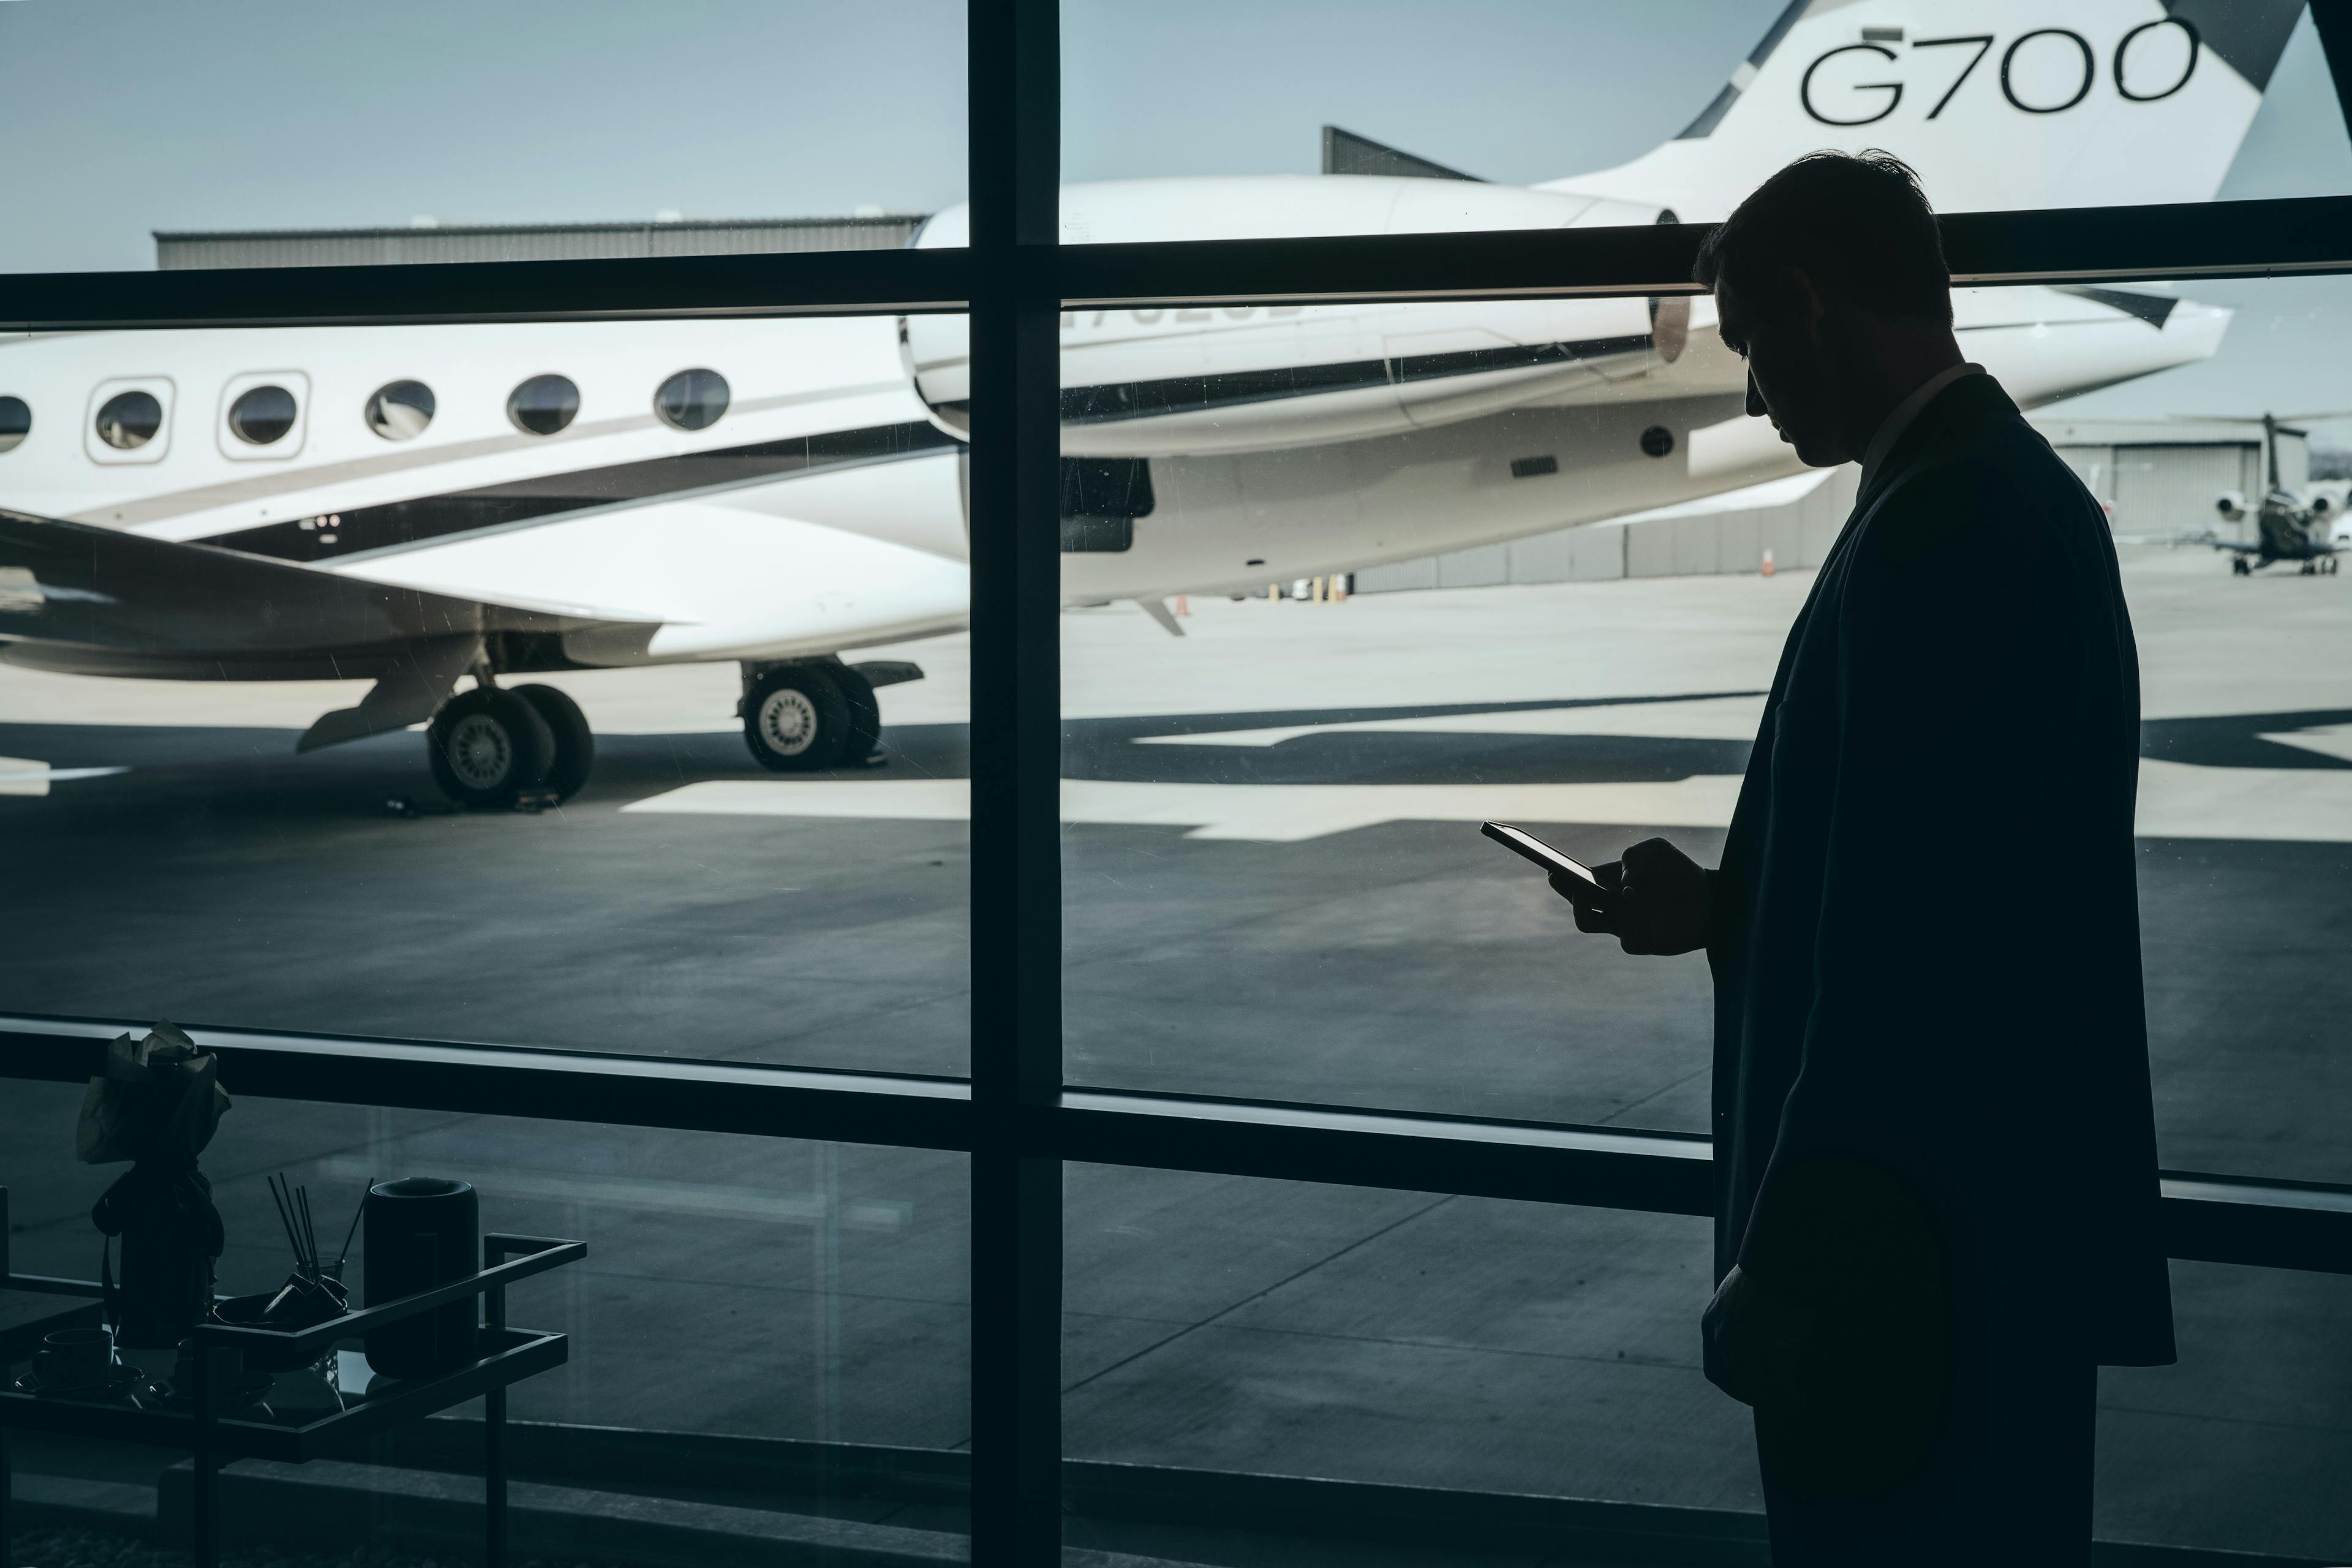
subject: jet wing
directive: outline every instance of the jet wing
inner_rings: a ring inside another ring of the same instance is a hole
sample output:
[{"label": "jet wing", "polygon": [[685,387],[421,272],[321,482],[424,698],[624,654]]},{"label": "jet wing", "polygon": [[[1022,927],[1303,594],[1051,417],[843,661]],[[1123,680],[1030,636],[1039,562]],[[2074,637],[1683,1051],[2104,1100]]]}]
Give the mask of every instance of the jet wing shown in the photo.
[{"label": "jet wing", "polygon": [[610,621],[494,604],[344,576],[256,555],[0,510],[0,659],[79,673],[192,679],[304,679],[379,677],[419,644],[497,632],[564,633],[613,626]]}]

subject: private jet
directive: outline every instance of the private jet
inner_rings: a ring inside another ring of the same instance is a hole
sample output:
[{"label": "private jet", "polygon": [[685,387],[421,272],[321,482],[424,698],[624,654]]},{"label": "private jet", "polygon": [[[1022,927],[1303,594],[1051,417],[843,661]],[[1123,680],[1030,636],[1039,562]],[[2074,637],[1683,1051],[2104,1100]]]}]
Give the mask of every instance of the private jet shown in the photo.
[{"label": "private jet", "polygon": [[[320,716],[296,742],[304,751],[424,723],[436,779],[462,805],[498,807],[566,798],[590,777],[594,739],[575,703],[530,674],[689,661],[738,664],[744,742],[760,766],[785,773],[853,766],[873,758],[882,731],[876,689],[921,670],[859,652],[958,630],[967,621],[969,335],[960,316],[41,334],[0,344],[0,660],[43,669],[148,679],[372,679],[362,701]],[[1708,299],[1679,297],[1067,311],[1062,318],[1064,596],[1070,604],[1244,590],[1588,523],[1778,479],[1799,468],[1768,422],[1743,416],[1744,365],[1719,343]],[[2031,0],[1797,0],[1682,135],[1630,163],[1527,189],[1456,178],[1343,174],[1127,180],[1064,188],[1065,242],[1612,226],[1717,218],[1782,161],[1822,145],[1891,147],[1913,161],[1942,208],[2210,200],[2252,121],[2301,0],[2241,5],[2212,37],[2156,0],[2095,0],[2057,26]],[[2163,293],[2036,286],[1954,292],[1960,341],[2028,407],[2208,358],[2218,350],[2230,313]],[[915,244],[963,245],[968,212],[936,214]]]}]

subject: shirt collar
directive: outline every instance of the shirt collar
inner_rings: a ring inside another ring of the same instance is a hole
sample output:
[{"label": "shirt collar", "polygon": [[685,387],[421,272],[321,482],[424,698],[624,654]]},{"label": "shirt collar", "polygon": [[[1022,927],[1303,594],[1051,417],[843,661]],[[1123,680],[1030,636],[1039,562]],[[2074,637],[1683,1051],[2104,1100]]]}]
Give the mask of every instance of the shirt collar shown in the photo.
[{"label": "shirt collar", "polygon": [[1966,374],[1983,374],[1983,366],[1973,363],[1962,363],[1937,373],[1916,388],[1884,419],[1864,454],[1858,489],[1866,491],[1896,442],[1929,403],[1947,387]]}]

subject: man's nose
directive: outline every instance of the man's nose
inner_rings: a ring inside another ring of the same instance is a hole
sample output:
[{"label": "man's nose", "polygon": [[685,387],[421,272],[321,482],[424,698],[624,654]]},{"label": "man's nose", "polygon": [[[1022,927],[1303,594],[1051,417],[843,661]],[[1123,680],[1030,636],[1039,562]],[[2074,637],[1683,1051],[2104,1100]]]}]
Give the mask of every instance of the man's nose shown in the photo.
[{"label": "man's nose", "polygon": [[1746,378],[1746,394],[1745,411],[1750,417],[1759,417],[1767,415],[1768,409],[1759,391],[1752,370]]}]

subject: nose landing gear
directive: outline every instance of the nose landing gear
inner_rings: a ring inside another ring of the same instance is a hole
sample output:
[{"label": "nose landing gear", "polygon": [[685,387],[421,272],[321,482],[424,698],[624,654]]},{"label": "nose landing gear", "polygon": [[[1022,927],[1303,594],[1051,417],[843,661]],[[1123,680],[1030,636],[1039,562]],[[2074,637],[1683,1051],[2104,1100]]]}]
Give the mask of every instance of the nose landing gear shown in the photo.
[{"label": "nose landing gear", "polygon": [[745,688],[740,711],[747,749],[761,767],[777,773],[816,772],[864,763],[878,743],[881,716],[871,681],[856,668],[835,662],[810,661],[745,667]]}]

